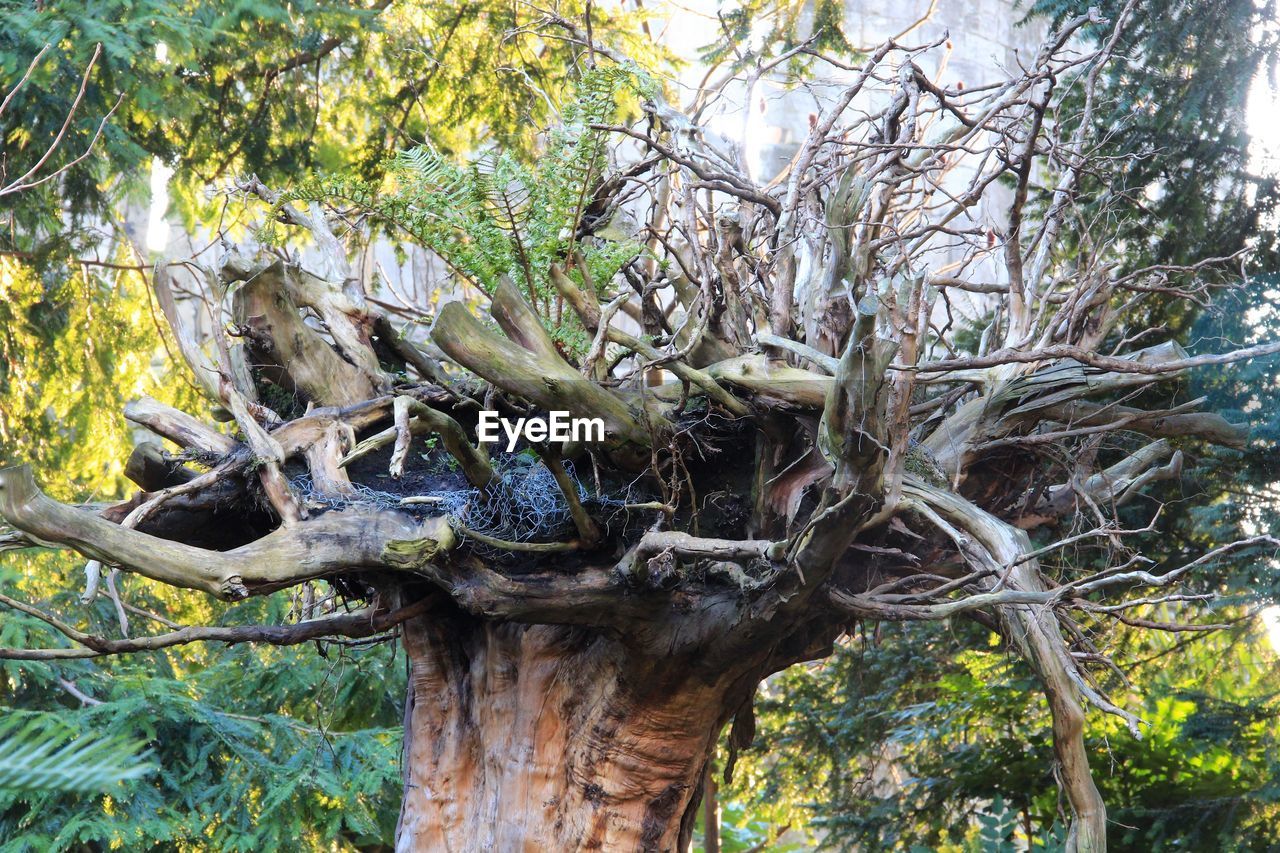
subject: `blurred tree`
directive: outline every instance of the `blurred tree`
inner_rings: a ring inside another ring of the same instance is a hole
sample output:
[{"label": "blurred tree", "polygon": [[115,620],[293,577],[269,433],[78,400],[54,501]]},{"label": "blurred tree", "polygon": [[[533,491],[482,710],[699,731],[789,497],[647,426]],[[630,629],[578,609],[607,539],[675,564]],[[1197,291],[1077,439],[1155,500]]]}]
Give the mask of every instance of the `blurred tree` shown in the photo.
[{"label": "blurred tree", "polygon": [[[790,670],[771,683],[758,706],[759,743],[739,759],[737,796],[750,798],[746,813],[773,826],[793,826],[829,847],[869,849],[991,850],[983,835],[997,831],[1000,842],[1053,850],[1060,846],[1063,816],[1053,775],[1051,746],[1042,734],[1046,708],[1026,692],[1034,675],[998,648],[954,654],[954,632],[974,633],[978,626],[960,624],[883,627],[877,635],[857,636],[824,664]],[[1191,644],[1166,637],[1145,645],[1130,635],[1117,637],[1132,662],[1126,674],[1140,687],[1136,709],[1147,723],[1143,741],[1098,716],[1090,725],[1090,753],[1104,758],[1097,783],[1112,807],[1110,846],[1116,850],[1209,849],[1269,849],[1280,830],[1280,791],[1274,784],[1279,733],[1272,724],[1280,692],[1272,664],[1274,654],[1253,631],[1215,634]]]},{"label": "blurred tree", "polygon": [[[566,86],[583,68],[582,49],[567,30],[561,39],[534,31],[545,16],[532,5],[489,0],[456,3],[320,0],[223,3],[204,0],[63,0],[34,4],[21,0],[0,0],[0,92],[18,91],[0,118],[0,148],[5,175],[21,175],[58,139],[67,116],[72,118],[50,167],[57,168],[87,148],[103,118],[123,95],[123,102],[106,125],[96,155],[54,181],[22,196],[0,215],[0,248],[39,252],[50,239],[63,246],[69,238],[66,219],[91,224],[121,200],[143,198],[152,157],[174,168],[172,199],[185,220],[216,221],[219,208],[204,194],[209,185],[254,172],[273,186],[284,186],[309,172],[357,169],[373,179],[391,151],[421,142],[453,155],[492,144],[510,152],[529,152]],[[565,19],[584,21],[590,8],[591,32],[643,63],[660,61],[661,53],[644,35],[641,13],[569,0],[555,6]],[[16,85],[45,45],[51,45],[21,89]],[[79,98],[80,82],[99,44],[102,51]]]},{"label": "blurred tree", "polygon": [[128,740],[113,730],[106,732],[89,732],[75,738],[71,730],[55,721],[34,720],[28,715],[14,714],[0,721],[0,790],[37,791],[91,791],[109,788],[114,783],[146,775],[153,769],[138,759],[143,745]]},{"label": "blurred tree", "polygon": [[[113,848],[130,850],[211,849],[231,851],[290,850],[377,850],[393,834],[401,779],[399,761],[404,662],[385,644],[368,649],[330,646],[322,658],[314,648],[262,649],[239,647],[148,654],[135,660],[71,661],[52,665],[6,662],[0,668],[0,705],[22,707],[30,718],[89,736],[105,732],[123,733],[149,744],[155,772],[91,794],[0,790],[0,851],[29,851]],[[55,554],[41,554],[7,562],[0,584],[47,605],[77,606],[67,593],[34,584],[35,567],[67,577],[77,568]],[[143,584],[130,584],[127,600],[136,621],[140,610],[160,610],[175,618],[190,615],[190,603]],[[266,601],[217,614],[215,623],[231,625],[279,616]],[[6,616],[0,641],[7,644],[43,634],[33,620]],[[90,611],[90,624],[105,629],[116,617],[104,598]]]},{"label": "blurred tree", "polygon": [[[234,647],[181,648],[139,657],[41,663],[0,662],[0,709],[23,708],[19,721],[91,743],[109,733],[148,743],[156,772],[87,793],[62,784],[46,790],[6,786],[5,766],[0,773],[0,852],[87,849],[98,843],[145,851],[195,845],[225,850],[302,849],[373,849],[393,832],[400,781],[399,756],[403,660],[388,646],[329,646],[322,658],[313,649]],[[82,266],[61,283],[55,270],[40,274],[10,258],[0,258],[0,468],[22,458],[37,458],[59,477],[50,481],[51,490],[68,501],[99,501],[125,496],[129,487],[121,464],[135,441],[125,422],[106,413],[143,394],[199,410],[197,393],[170,372],[160,328],[153,323],[144,278],[136,271]],[[0,591],[86,615],[92,630],[120,631],[119,612],[104,590],[88,605],[79,604],[75,581],[84,565],[55,550],[7,554],[0,566]],[[122,575],[116,581],[123,611],[135,626],[162,617],[231,625],[281,618],[289,602],[263,598],[231,607]],[[40,621],[8,611],[0,621],[0,646],[22,646],[44,635]]]}]

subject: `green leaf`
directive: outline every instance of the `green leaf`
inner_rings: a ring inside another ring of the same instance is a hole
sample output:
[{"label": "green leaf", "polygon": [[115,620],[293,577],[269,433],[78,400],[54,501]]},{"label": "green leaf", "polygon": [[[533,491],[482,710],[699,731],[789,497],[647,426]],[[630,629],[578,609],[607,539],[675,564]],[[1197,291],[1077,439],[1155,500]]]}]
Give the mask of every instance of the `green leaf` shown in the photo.
[{"label": "green leaf", "polygon": [[12,711],[10,716],[0,720],[0,789],[27,791],[102,791],[122,781],[140,778],[152,772],[154,767],[142,760],[147,756],[143,743],[115,734],[102,737],[90,733],[76,738],[74,730],[57,722],[47,715],[25,715]]}]

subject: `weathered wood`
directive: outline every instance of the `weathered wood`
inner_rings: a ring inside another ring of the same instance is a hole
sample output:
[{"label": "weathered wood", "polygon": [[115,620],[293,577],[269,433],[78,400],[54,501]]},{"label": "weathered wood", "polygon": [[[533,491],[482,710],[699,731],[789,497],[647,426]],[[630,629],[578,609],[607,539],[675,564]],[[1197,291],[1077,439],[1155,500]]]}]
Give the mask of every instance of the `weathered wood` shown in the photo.
[{"label": "weathered wood", "polygon": [[439,362],[406,337],[404,333],[396,329],[385,315],[377,315],[374,326],[374,332],[380,341],[408,366],[413,367],[423,379],[442,386],[446,384],[448,380]]},{"label": "weathered wood", "polygon": [[258,476],[268,501],[286,526],[293,525],[306,516],[307,510],[298,503],[281,469],[285,459],[283,449],[249,411],[248,402],[241,391],[235,387],[227,374],[223,374],[219,386],[220,395],[224,403],[232,413],[251,454],[252,464],[257,470]]},{"label": "weathered wood", "polygon": [[[622,346],[652,362],[657,363],[671,370],[676,376],[700,389],[711,399],[736,416],[744,418],[750,411],[746,405],[724,389],[710,374],[694,367],[681,358],[672,359],[647,342],[610,325],[605,330],[604,339]],[[586,329],[597,336],[602,318],[600,307],[594,296],[589,296],[579,289],[557,266],[553,265],[552,278],[558,290],[575,311]],[[495,296],[495,306],[499,300]]]},{"label": "weathered wood", "polygon": [[[967,467],[976,449],[986,441],[999,438],[1042,422],[1079,411],[1086,420],[1096,423],[1104,411],[1081,399],[1148,385],[1160,379],[1160,375],[1143,371],[1184,360],[1186,352],[1175,343],[1171,342],[1136,351],[1117,360],[1122,364],[1133,365],[1134,372],[1112,371],[1092,367],[1071,359],[1049,360],[1037,370],[987,385],[982,395],[969,401],[943,420],[922,442],[948,479],[956,480]],[[1113,419],[1130,418],[1125,426],[1139,432],[1186,434],[1180,430],[1203,428],[1209,432],[1208,438],[1230,444],[1243,440],[1238,430],[1217,416],[1200,413],[1183,420],[1179,414],[1164,418],[1140,419],[1121,413],[1116,407],[1107,407]]]},{"label": "weathered wood", "polygon": [[[285,277],[285,282],[290,289],[290,294],[298,305],[313,310],[334,342],[335,347],[344,360],[358,369],[365,379],[377,390],[386,390],[389,384],[378,362],[372,343],[377,317],[365,304],[362,295],[353,293],[354,288],[336,287],[324,279],[313,275],[304,270],[297,270],[294,275]],[[348,277],[347,284],[354,284],[354,278]]]},{"label": "weathered wood", "polygon": [[448,523],[439,518],[420,523],[401,513],[358,509],[327,513],[291,528],[281,529],[251,543],[227,552],[207,551],[123,528],[91,513],[48,499],[37,487],[28,467],[0,469],[0,515],[16,528],[45,541],[61,544],[89,557],[177,587],[200,590],[225,599],[237,599],[346,570],[387,567],[382,555],[389,541],[423,539]]},{"label": "weathered wood", "polygon": [[190,369],[192,376],[212,401],[218,399],[218,371],[213,362],[201,347],[179,312],[171,284],[171,278],[168,264],[158,262],[153,269],[152,286],[159,306],[177,342],[180,353]]},{"label": "weathered wood", "polygon": [[213,429],[190,415],[160,403],[149,396],[127,403],[123,412],[126,418],[171,441],[185,449],[198,451],[220,457],[230,455],[243,447],[239,442]]},{"label": "weathered wood", "polygon": [[579,288],[558,264],[553,263],[550,268],[550,278],[557,291],[570,305],[589,333],[594,333],[600,324],[601,316],[601,307],[595,294],[588,289]]},{"label": "weathered wood", "polygon": [[364,401],[348,407],[312,407],[307,414],[286,423],[271,432],[272,438],[278,442],[286,458],[290,458],[304,452],[314,442],[321,439],[332,424],[353,432],[364,429],[386,419],[391,411],[393,398],[388,395]]},{"label": "weathered wood", "polygon": [[780,405],[803,409],[819,410],[823,407],[834,380],[829,376],[789,366],[779,360],[770,359],[762,355],[745,355],[708,365],[706,372],[713,378],[749,392],[766,405]]},{"label": "weathered wood", "polygon": [[1129,502],[1140,489],[1158,480],[1176,479],[1181,474],[1182,458],[1181,451],[1175,451],[1166,440],[1161,439],[1145,446],[1105,469],[1081,481],[1062,484],[1048,488],[1031,510],[1015,521],[1015,525],[1027,529],[1040,524],[1054,522],[1077,511],[1081,502],[1091,500],[1096,505],[1120,506]]},{"label": "weathered wood", "polygon": [[544,327],[541,317],[520,292],[509,277],[503,276],[494,292],[490,306],[490,314],[509,339],[535,355],[542,363],[553,364],[564,361],[553,339]]},{"label": "weathered wood", "polygon": [[394,399],[395,425],[366,438],[339,459],[338,465],[343,467],[389,444],[395,444],[390,473],[395,477],[402,476],[404,458],[408,451],[409,436],[430,433],[440,436],[446,450],[456,460],[471,484],[485,490],[494,480],[496,475],[485,453],[469,441],[465,431],[455,419],[411,397],[399,396]]},{"label": "weathered wood", "polygon": [[232,297],[233,317],[242,330],[254,362],[263,377],[288,391],[297,393],[303,400],[322,405],[349,406],[379,396],[379,389],[370,375],[346,360],[315,330],[304,321],[299,305],[293,297],[287,279],[297,274],[282,261],[276,261],[264,267],[245,272]]},{"label": "weathered wood", "polygon": [[888,452],[888,438],[884,419],[885,372],[898,348],[895,342],[875,337],[877,306],[873,297],[858,306],[857,320],[841,358],[824,406],[819,428],[818,446],[835,468],[833,487],[843,495],[854,489],[878,499],[884,462]]},{"label": "weathered wood", "polygon": [[1197,412],[1162,415],[1149,413],[1134,407],[1077,400],[1072,402],[1046,407],[1042,415],[1049,420],[1057,421],[1069,427],[1092,427],[1123,421],[1123,428],[1154,437],[1194,437],[1225,446],[1239,448],[1246,446],[1250,430],[1246,424],[1232,424],[1215,412]]},{"label": "weathered wood", "polygon": [[629,442],[646,448],[651,442],[653,433],[667,432],[671,425],[659,416],[646,416],[641,408],[629,406],[620,396],[584,378],[558,356],[554,359],[540,356],[488,330],[460,303],[451,302],[441,308],[431,333],[432,339],[452,359],[496,386],[549,410],[564,410],[577,417],[599,417],[604,420],[606,435],[613,442]]},{"label": "weathered wood", "polygon": [[337,498],[348,497],[354,494],[355,490],[346,471],[340,464],[346,445],[348,433],[339,427],[338,423],[332,421],[305,449],[304,454],[313,486],[317,494],[326,498]]},{"label": "weathered wood", "polygon": [[839,366],[839,359],[824,353],[807,345],[766,332],[759,332],[756,337],[757,341],[763,346],[779,348],[819,366],[830,375],[834,376]]},{"label": "weathered wood", "polygon": [[146,441],[135,446],[125,466],[125,475],[146,492],[154,491],[188,482],[196,476],[195,472],[166,457],[162,448],[154,442]]},{"label": "weathered wood", "polygon": [[566,469],[557,452],[553,451],[542,454],[543,463],[552,474],[567,504],[581,543],[584,548],[593,548],[601,538],[600,528],[583,506],[579,496],[577,483]]}]

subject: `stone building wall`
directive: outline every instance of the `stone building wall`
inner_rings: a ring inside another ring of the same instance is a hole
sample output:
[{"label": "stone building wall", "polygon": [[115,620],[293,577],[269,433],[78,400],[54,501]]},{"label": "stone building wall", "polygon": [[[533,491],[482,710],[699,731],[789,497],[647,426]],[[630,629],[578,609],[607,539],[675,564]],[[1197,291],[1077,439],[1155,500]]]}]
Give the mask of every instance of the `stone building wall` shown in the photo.
[{"label": "stone building wall", "polygon": [[[845,0],[844,31],[852,47],[871,50],[891,37],[904,46],[922,45],[947,37],[947,46],[923,56],[918,63],[929,76],[943,86],[975,86],[1006,78],[1034,56],[1047,30],[1042,21],[1024,23],[1018,0]],[[781,169],[807,133],[809,117],[819,111],[821,104],[846,84],[853,74],[817,62],[800,87],[776,75],[760,80],[749,94],[741,85],[729,87],[707,124],[732,142],[746,144],[749,164],[758,178],[769,179]],[[670,8],[657,38],[691,63],[679,80],[686,96],[691,96],[706,70],[692,61],[698,48],[714,38],[718,24],[715,13],[723,4],[714,0],[694,0]],[[801,13],[800,36],[807,36],[810,25],[808,13]]]},{"label": "stone building wall", "polygon": [[[943,87],[969,89],[1007,79],[1032,62],[1048,30],[1043,21],[1023,22],[1024,16],[1013,0],[845,0],[845,34],[852,45],[870,51],[889,38],[906,47],[944,42],[915,60],[924,73]],[[856,74],[817,64],[814,77],[800,84],[777,77],[760,80],[750,92],[735,92],[736,102],[745,106],[745,113],[729,108],[715,125],[733,140],[732,126],[738,124],[749,164],[757,180],[768,181],[785,169],[825,102],[837,95]],[[979,226],[999,235],[1004,230],[1011,191],[999,185],[989,187],[982,200],[954,224]],[[992,297],[956,291],[951,308],[959,315],[975,320],[989,310]],[[979,259],[963,274],[973,280],[999,281],[1003,273],[995,259]],[[931,270],[941,270],[960,260],[963,249],[940,249],[927,258]],[[966,186],[974,174],[962,162],[946,180],[958,189]]]}]

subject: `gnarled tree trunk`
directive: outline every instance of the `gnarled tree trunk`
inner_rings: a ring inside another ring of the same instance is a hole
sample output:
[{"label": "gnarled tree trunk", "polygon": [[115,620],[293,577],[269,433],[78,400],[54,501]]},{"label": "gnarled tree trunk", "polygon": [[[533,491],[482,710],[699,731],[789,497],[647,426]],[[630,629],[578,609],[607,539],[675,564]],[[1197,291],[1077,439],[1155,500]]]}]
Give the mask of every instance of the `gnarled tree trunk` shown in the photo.
[{"label": "gnarled tree trunk", "polygon": [[637,653],[622,641],[590,629],[486,622],[455,612],[450,615],[429,614],[406,623],[402,635],[411,666],[405,737],[405,790],[396,849],[468,851],[676,850],[689,838],[697,810],[705,768],[722,725],[754,692],[758,668],[743,664],[715,673],[691,659],[651,657]]},{"label": "gnarled tree trunk", "polygon": [[[533,268],[514,232],[524,288],[500,274],[487,283],[491,324],[461,301],[408,313],[432,320],[429,341],[412,339],[367,301],[318,203],[301,212],[254,181],[244,188],[272,203],[270,215],[309,232],[330,258],[323,276],[269,253],[227,254],[217,270],[201,270],[210,303],[218,302],[211,349],[183,328],[168,275],[156,275],[157,295],[182,352],[219,417],[235,422],[226,432],[148,399],[128,406],[125,417],[176,446],[178,453],[143,447],[130,468],[144,492],[98,513],[59,504],[43,495],[26,468],[0,469],[0,548],[56,543],[89,557],[87,600],[104,565],[232,601],[324,579],[336,592],[319,614],[304,602],[291,625],[192,627],[117,641],[1,595],[0,604],[42,618],[74,648],[0,649],[0,658],[55,660],[157,648],[198,640],[304,642],[329,635],[389,639],[399,625],[412,668],[406,717],[406,784],[398,837],[399,850],[672,850],[688,839],[715,737],[731,716],[737,746],[750,741],[751,697],[761,678],[800,660],[827,654],[834,639],[857,620],[940,620],[970,614],[997,632],[1028,661],[1043,684],[1053,719],[1056,770],[1072,812],[1067,850],[1105,849],[1107,811],[1093,782],[1084,737],[1085,704],[1138,721],[1108,700],[1094,671],[1107,661],[1085,627],[1121,617],[1124,609],[1187,599],[1172,595],[1105,606],[1090,599],[1112,590],[1170,586],[1225,547],[1181,568],[1162,572],[1136,567],[1136,558],[1095,570],[1043,570],[1038,556],[1124,535],[1107,509],[1178,473],[1182,459],[1168,439],[1245,440],[1241,428],[1195,406],[1138,409],[1133,393],[1195,367],[1280,352],[1280,342],[1192,358],[1173,342],[1134,350],[1129,310],[1154,293],[1200,300],[1204,288],[1174,285],[1169,276],[1197,275],[1201,266],[1119,272],[1102,239],[1096,256],[1056,256],[1055,240],[1087,163],[1087,110],[1071,140],[1054,137],[1052,83],[1087,69],[1086,100],[1114,43],[1082,60],[1070,37],[1097,15],[1070,20],[1022,74],[1000,86],[953,92],[932,81],[912,61],[929,47],[881,46],[837,101],[817,117],[785,183],[759,186],[702,141],[690,119],[676,115],[654,90],[643,129],[615,127],[651,152],[631,170],[581,187],[586,210],[646,204],[626,186],[655,179],[665,189],[651,194],[650,248],[662,267],[633,257],[608,281],[593,281],[592,258],[617,251],[591,232],[610,218],[595,215],[537,230],[557,237],[547,269]],[[605,434],[591,443],[528,434],[520,451],[484,448],[476,411],[599,419]],[[374,198],[338,198],[403,225],[402,215],[452,207],[456,196],[438,194],[441,169],[424,166],[418,189],[386,206]],[[977,348],[936,324],[940,289],[995,295],[968,330],[977,334]],[[971,219],[988,188],[1011,176],[1018,186],[1002,234]],[[1059,173],[1052,204],[1034,234],[1024,214],[1032,175]],[[490,238],[442,241],[434,218],[420,231],[444,253],[491,240],[516,224],[492,220]],[[1055,544],[1034,548],[1026,529],[1068,530]],[[976,164],[957,188],[946,175],[958,159]],[[879,94],[846,114],[865,83]],[[1048,456],[1043,449],[1069,441],[1078,452]],[[1114,432],[1156,439],[1101,443]]]}]

